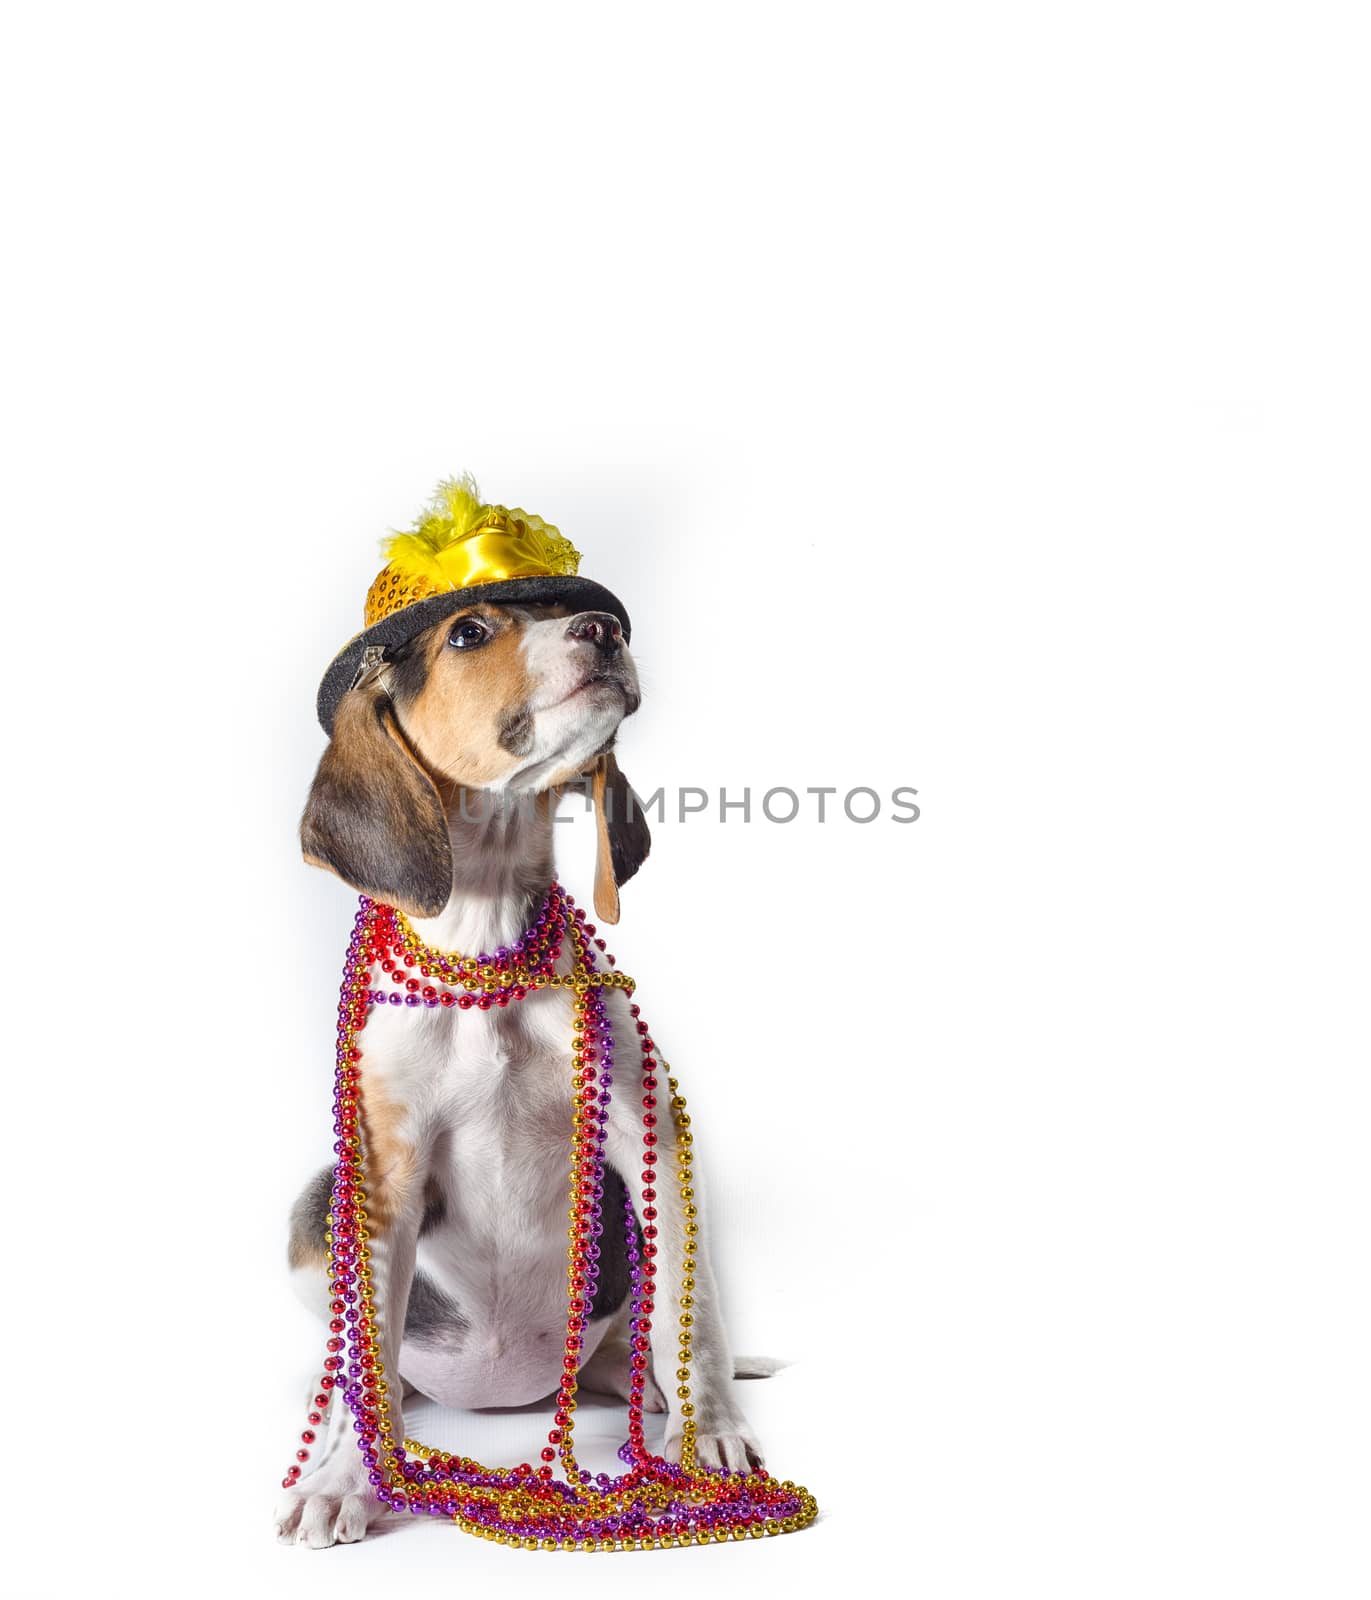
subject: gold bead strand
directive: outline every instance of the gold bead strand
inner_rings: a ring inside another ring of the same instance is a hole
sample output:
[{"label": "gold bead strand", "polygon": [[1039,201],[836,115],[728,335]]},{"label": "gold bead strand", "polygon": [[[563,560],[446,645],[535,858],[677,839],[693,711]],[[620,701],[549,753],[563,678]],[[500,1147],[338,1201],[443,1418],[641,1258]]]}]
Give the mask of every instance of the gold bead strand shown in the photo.
[{"label": "gold bead strand", "polygon": [[[568,1298],[567,1339],[572,1335],[573,1305],[581,1296],[574,1283],[576,1264],[580,1252],[579,1237],[577,1231],[581,1169],[588,1143],[586,1135],[586,1118],[580,1103],[580,1050],[584,1042],[588,1002],[585,994],[578,992],[573,1002],[571,1067],[572,1071],[572,1118],[571,1163],[569,1179],[567,1294]],[[578,1470],[574,1452],[575,1405],[578,1388],[578,1372],[572,1372],[569,1383],[558,1387],[568,1398],[558,1406],[567,1413],[567,1422],[562,1426],[561,1453],[568,1481],[574,1478]],[[579,1319],[584,1323],[589,1319],[583,1316]]]},{"label": "gold bead strand", "polygon": [[694,1271],[698,1229],[695,1216],[691,1146],[693,1138],[688,1129],[688,1117],[684,1117],[685,1099],[679,1095],[677,1081],[671,1074],[668,1064],[662,1059],[661,1066],[666,1076],[671,1096],[670,1102],[676,1133],[677,1180],[682,1212],[682,1260],[679,1298],[677,1396],[681,1403],[682,1423],[682,1466],[690,1472],[696,1469],[696,1427],[690,1377],[693,1354],[693,1293],[695,1286]]}]

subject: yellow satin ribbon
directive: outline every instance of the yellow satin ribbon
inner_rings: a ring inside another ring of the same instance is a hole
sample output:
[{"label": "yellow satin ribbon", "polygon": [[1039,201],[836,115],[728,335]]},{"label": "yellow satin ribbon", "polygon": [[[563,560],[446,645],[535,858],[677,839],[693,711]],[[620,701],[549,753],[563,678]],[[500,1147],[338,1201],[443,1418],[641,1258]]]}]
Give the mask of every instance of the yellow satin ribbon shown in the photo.
[{"label": "yellow satin ribbon", "polygon": [[373,583],[366,599],[365,623],[368,627],[413,603],[440,593],[519,578],[575,574],[580,555],[555,527],[530,514],[501,507],[480,507],[481,523],[464,533],[449,526],[439,534],[446,541],[436,550],[432,541],[395,540],[399,550]]},{"label": "yellow satin ribbon", "polygon": [[519,523],[511,523],[508,530],[482,528],[458,539],[436,554],[434,559],[452,588],[463,588],[521,577],[554,575],[554,569],[547,560],[545,538],[536,530]]}]

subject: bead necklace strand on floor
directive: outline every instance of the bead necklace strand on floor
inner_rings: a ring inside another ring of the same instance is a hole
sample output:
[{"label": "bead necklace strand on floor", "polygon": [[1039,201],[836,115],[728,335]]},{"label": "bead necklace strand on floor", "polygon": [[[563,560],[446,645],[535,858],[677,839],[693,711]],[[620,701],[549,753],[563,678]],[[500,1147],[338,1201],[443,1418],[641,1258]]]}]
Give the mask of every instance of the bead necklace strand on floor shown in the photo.
[{"label": "bead necklace strand on floor", "polygon": [[[323,1373],[285,1487],[298,1485],[327,1409],[340,1393],[350,1410],[370,1485],[391,1509],[449,1517],[467,1532],[494,1542],[530,1550],[616,1550],[662,1548],[759,1537],[797,1530],[815,1519],[817,1504],[805,1488],[757,1469],[746,1474],[699,1468],[695,1461],[696,1421],[690,1386],[697,1239],[690,1124],[675,1078],[666,1073],[677,1170],[664,1178],[658,1167],[659,1065],[648,1026],[630,1003],[641,1052],[642,1160],[641,1243],[627,1183],[624,1200],[630,1287],[630,1374],[627,1439],[618,1454],[628,1470],[617,1476],[583,1470],[574,1454],[577,1374],[598,1280],[607,1131],[616,1052],[603,990],[634,990],[567,891],[554,882],[530,930],[511,945],[473,959],[424,946],[401,912],[362,896],[347,957],[340,996],[334,1115],[336,1165],[328,1234],[331,1318]],[[566,1338],[562,1377],[541,1464],[499,1469],[393,1436],[370,1260],[359,1037],[377,1006],[478,1009],[507,1006],[549,986],[573,992]],[[681,1463],[650,1453],[644,1438],[643,1404],[657,1287],[659,1185],[676,1184],[683,1216],[682,1274],[678,1294],[676,1394],[682,1419]],[[573,971],[554,970],[569,940]],[[555,1477],[552,1463],[560,1456],[564,1477]]]}]

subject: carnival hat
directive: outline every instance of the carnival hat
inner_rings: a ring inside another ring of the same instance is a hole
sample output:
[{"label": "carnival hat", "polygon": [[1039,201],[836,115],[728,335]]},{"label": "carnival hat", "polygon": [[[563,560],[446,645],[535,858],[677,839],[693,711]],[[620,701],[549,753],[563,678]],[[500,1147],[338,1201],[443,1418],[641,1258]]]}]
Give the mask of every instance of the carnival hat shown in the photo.
[{"label": "carnival hat", "polygon": [[365,600],[364,630],[344,645],[326,671],[318,690],[317,714],[324,731],[331,733],[337,704],[354,683],[365,664],[402,645],[433,624],[472,604],[565,604],[575,611],[604,610],[619,619],[626,640],[630,635],[630,619],[624,604],[604,586],[577,574],[581,555],[557,528],[522,510],[481,503],[476,483],[468,476],[442,482],[410,532],[393,535],[381,543],[388,562],[372,584]]}]

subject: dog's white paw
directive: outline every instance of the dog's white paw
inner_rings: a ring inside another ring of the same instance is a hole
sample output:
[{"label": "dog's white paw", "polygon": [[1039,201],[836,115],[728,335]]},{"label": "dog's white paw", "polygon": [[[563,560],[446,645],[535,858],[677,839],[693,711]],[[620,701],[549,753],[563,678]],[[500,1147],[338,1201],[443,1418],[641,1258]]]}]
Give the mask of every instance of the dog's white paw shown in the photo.
[{"label": "dog's white paw", "polygon": [[[631,1400],[631,1389],[627,1347],[617,1341],[601,1345],[581,1369],[578,1378],[579,1387],[588,1392],[613,1396],[624,1401]],[[643,1410],[648,1413],[663,1413],[668,1409],[665,1397],[650,1368],[646,1375],[643,1393]]]},{"label": "dog's white paw", "polygon": [[770,1377],[792,1363],[787,1359],[755,1356],[736,1356],[734,1360],[734,1368],[733,1375],[735,1379],[762,1379]]},{"label": "dog's white paw", "polygon": [[[593,1394],[609,1395],[626,1402],[631,1399],[631,1389],[627,1373],[620,1374],[606,1371],[602,1368],[589,1373],[583,1368],[579,1381],[579,1388]],[[668,1408],[663,1392],[649,1372],[643,1388],[642,1406],[645,1413],[665,1413]]]},{"label": "dog's white paw", "polygon": [[373,1525],[390,1513],[376,1498],[369,1485],[354,1471],[334,1472],[324,1469],[287,1491],[276,1512],[276,1533],[281,1541],[320,1549],[361,1540]]},{"label": "dog's white paw", "polygon": [[[695,1442],[695,1465],[705,1469],[747,1472],[764,1464],[760,1445],[752,1435],[741,1415],[716,1425],[697,1427]],[[677,1462],[681,1459],[681,1437],[679,1429],[679,1419],[675,1419],[667,1434],[662,1453],[668,1461]]]},{"label": "dog's white paw", "polygon": [[[668,1409],[666,1400],[662,1390],[649,1371],[643,1389],[642,1406],[645,1413],[664,1413]],[[619,1397],[626,1401],[631,1399],[631,1389],[626,1376],[618,1391]]]}]

